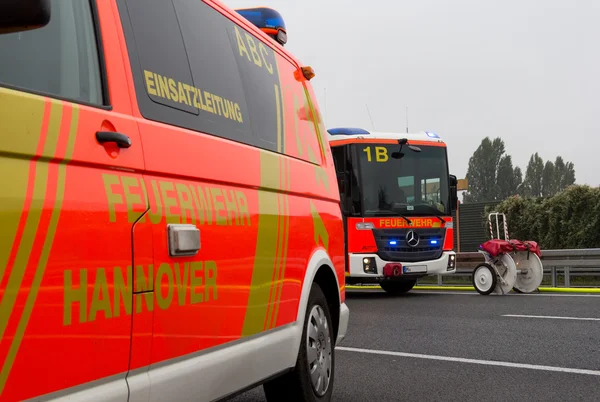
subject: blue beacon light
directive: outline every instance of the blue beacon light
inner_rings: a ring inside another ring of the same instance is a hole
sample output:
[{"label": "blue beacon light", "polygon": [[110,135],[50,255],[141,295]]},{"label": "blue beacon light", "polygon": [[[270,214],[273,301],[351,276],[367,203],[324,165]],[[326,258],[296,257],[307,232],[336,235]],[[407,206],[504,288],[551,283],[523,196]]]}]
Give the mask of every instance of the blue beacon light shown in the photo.
[{"label": "blue beacon light", "polygon": [[257,8],[237,9],[235,11],[275,40],[283,46],[287,43],[287,32],[285,23],[280,13],[273,9],[265,7],[255,7]]},{"label": "blue beacon light", "polygon": [[334,135],[366,135],[370,134],[369,131],[359,128],[345,127],[342,127],[338,128],[332,128],[327,130],[329,134]]}]

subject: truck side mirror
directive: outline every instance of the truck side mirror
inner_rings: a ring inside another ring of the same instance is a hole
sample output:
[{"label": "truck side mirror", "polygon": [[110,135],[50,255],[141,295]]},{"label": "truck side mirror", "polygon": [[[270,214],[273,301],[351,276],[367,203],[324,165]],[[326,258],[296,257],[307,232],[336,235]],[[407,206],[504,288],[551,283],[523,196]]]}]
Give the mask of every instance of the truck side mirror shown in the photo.
[{"label": "truck side mirror", "polygon": [[347,192],[348,186],[348,176],[346,172],[338,172],[337,175],[338,186],[339,188],[340,194],[344,194]]},{"label": "truck side mirror", "polygon": [[26,31],[41,28],[45,26],[50,22],[51,12],[51,0],[2,0],[0,3],[0,34],[12,33]]},{"label": "truck side mirror", "polygon": [[449,175],[449,183],[451,202],[451,209],[455,211],[458,207],[458,200],[457,187],[458,181],[456,176],[454,175]]},{"label": "truck side mirror", "polygon": [[337,175],[338,186],[340,195],[340,202],[342,210],[344,214],[348,213],[350,200],[349,197],[350,185],[349,176],[347,172],[338,172]]}]

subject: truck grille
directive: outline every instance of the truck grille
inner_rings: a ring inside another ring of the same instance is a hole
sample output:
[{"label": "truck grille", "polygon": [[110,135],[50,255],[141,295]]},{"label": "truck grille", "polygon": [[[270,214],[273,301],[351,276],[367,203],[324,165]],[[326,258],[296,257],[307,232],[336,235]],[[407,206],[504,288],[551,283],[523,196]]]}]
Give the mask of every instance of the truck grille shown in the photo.
[{"label": "truck grille", "polygon": [[[378,249],[377,255],[384,260],[398,262],[415,262],[438,259],[442,256],[445,232],[446,228],[433,228],[409,229],[374,229],[373,232]],[[415,247],[410,247],[406,241],[406,234],[413,229],[419,235],[419,244]]]}]

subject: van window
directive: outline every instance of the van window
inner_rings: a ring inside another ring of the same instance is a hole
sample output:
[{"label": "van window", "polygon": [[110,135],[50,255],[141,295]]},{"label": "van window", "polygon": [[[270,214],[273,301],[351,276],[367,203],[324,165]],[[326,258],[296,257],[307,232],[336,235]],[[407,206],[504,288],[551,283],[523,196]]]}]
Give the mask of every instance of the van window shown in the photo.
[{"label": "van window", "polygon": [[129,22],[124,18],[124,27],[135,80],[140,110],[145,118],[213,135],[277,152],[277,135],[283,132],[283,103],[274,51],[245,30],[202,1],[194,0],[118,0],[122,17],[129,14]]},{"label": "van window", "polygon": [[[227,32],[222,20],[214,18],[221,15],[199,1],[193,1],[202,6],[201,10],[178,0],[119,0],[119,5],[122,17],[128,14],[130,23],[123,23],[135,81],[140,111],[145,118],[254,145],[254,141],[240,77],[227,38]],[[185,18],[187,12],[192,13],[191,18]]]},{"label": "van window", "polygon": [[[249,114],[247,98],[242,81],[227,34],[227,25],[229,21],[218,12],[203,2],[192,0],[175,0],[174,2],[194,79],[197,84],[205,92],[201,99],[208,110],[212,108],[221,118],[212,120],[219,123],[209,127],[206,123],[201,126],[201,130],[218,136],[253,145],[257,145],[253,130],[252,118]],[[205,110],[203,116],[210,118],[211,114]]]},{"label": "van window", "polygon": [[48,25],[36,30],[0,35],[0,85],[7,86],[84,103],[103,104],[102,84],[92,11],[89,1],[73,1],[51,0],[52,15]]},{"label": "van window", "polygon": [[141,112],[147,118],[170,123],[182,118],[176,111],[186,112],[197,116],[199,112],[198,107],[194,106],[196,94],[192,90],[194,84],[178,22],[173,6],[170,1],[152,0],[127,0],[126,6],[131,24],[135,45],[130,47],[130,51],[136,51],[140,71],[137,75],[142,89],[138,95],[140,99]]}]

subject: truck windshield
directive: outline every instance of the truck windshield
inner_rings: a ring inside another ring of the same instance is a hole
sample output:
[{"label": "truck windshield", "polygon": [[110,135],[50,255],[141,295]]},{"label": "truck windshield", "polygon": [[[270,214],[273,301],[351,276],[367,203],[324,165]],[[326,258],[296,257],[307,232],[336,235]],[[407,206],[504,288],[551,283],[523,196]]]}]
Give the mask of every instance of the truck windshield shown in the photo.
[{"label": "truck windshield", "polygon": [[355,151],[359,157],[360,189],[364,216],[404,216],[429,215],[433,216],[450,215],[450,204],[446,148],[441,146],[425,146],[419,145],[421,152],[414,152],[405,145],[402,150],[401,158],[393,158],[392,153],[400,151],[400,144],[372,144],[357,144]]}]

